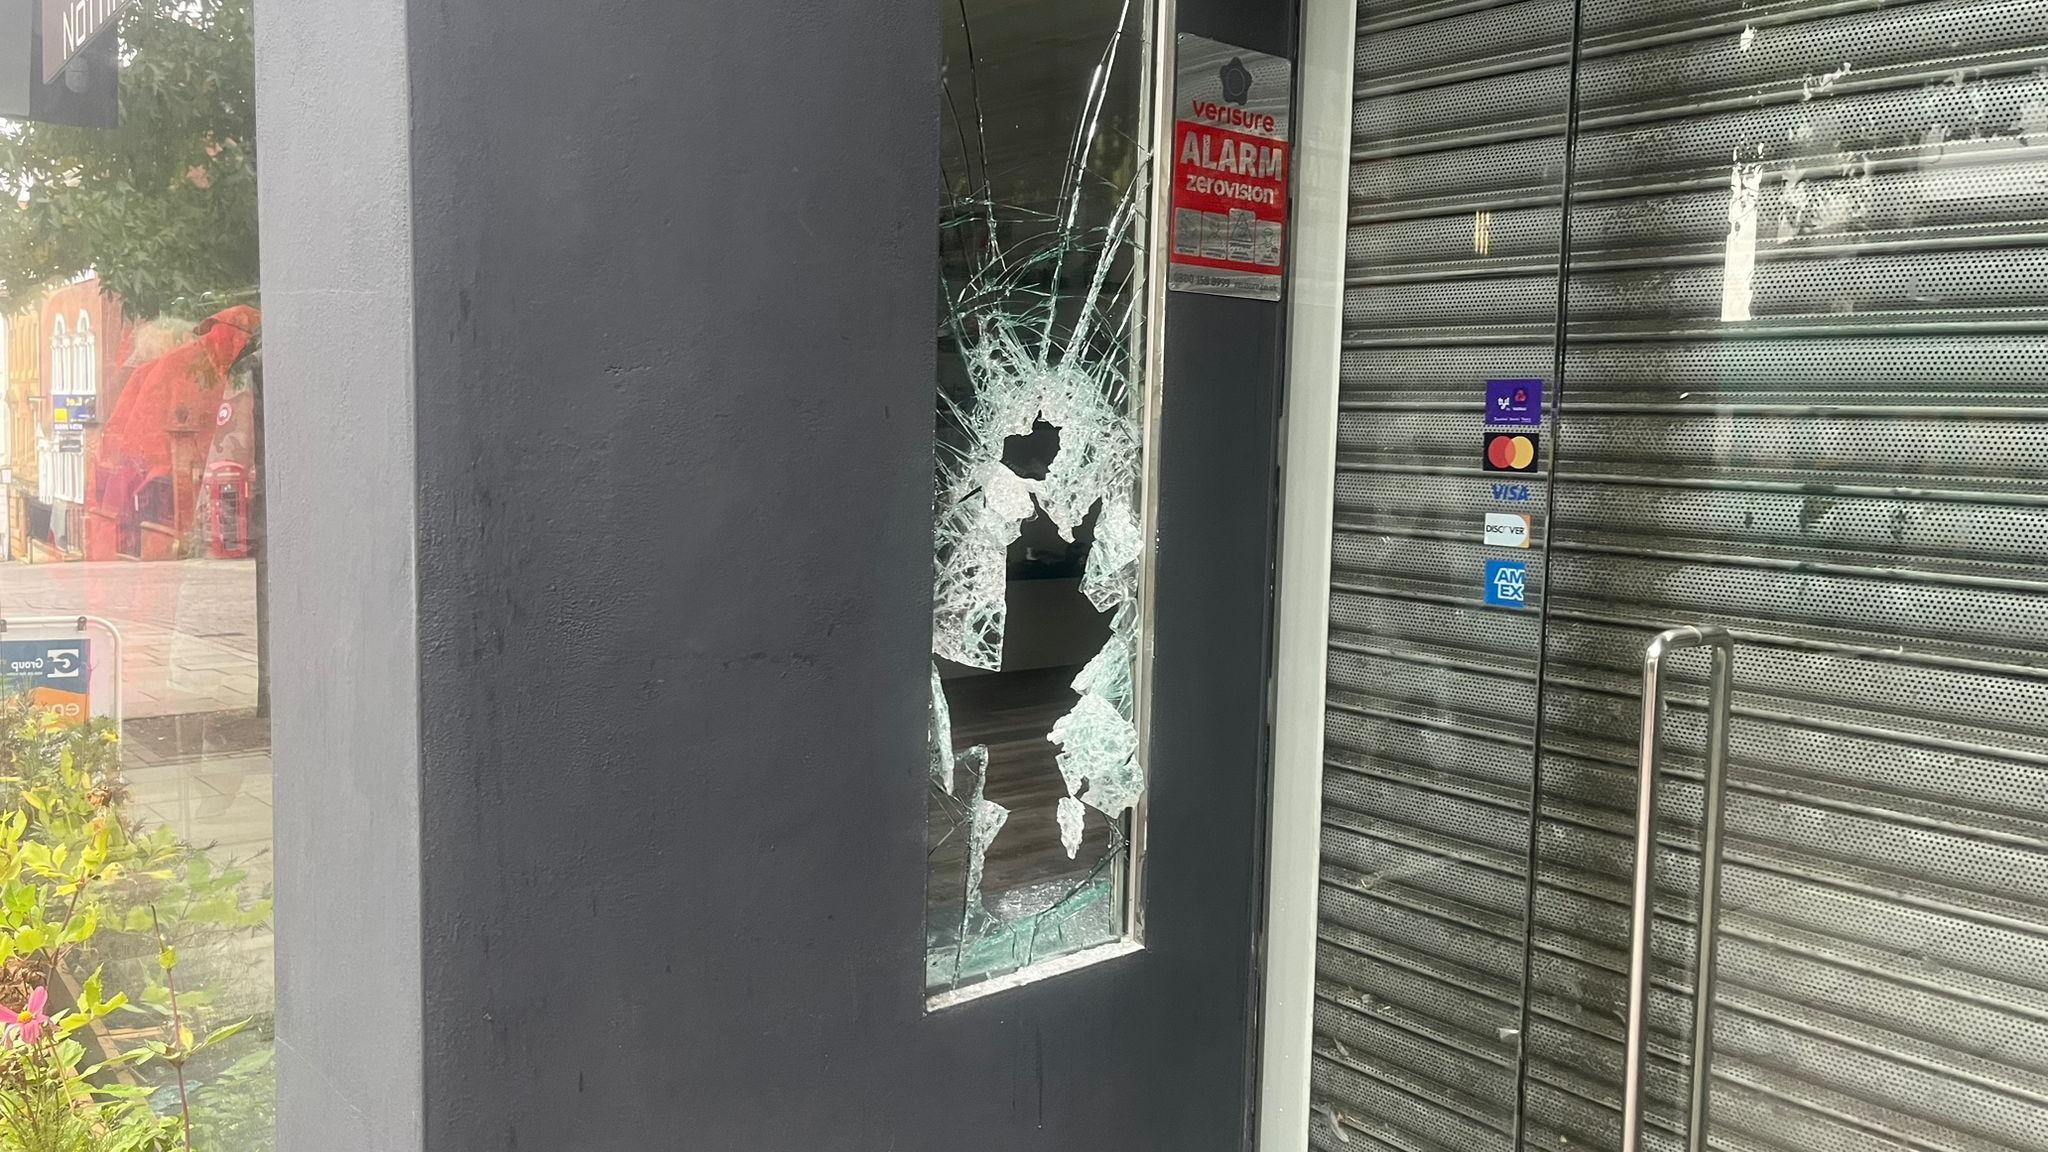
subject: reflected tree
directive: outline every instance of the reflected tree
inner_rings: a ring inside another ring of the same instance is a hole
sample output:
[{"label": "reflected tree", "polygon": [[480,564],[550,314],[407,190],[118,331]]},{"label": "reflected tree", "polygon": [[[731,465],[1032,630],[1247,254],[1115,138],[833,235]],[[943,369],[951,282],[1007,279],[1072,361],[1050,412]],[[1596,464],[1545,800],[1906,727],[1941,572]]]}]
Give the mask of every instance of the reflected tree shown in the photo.
[{"label": "reflected tree", "polygon": [[0,130],[0,181],[21,200],[21,212],[0,213],[0,282],[17,299],[92,269],[133,318],[172,314],[198,318],[235,303],[253,303],[258,282],[258,232],[252,0],[135,0],[120,18],[120,125],[108,130],[9,120]]}]

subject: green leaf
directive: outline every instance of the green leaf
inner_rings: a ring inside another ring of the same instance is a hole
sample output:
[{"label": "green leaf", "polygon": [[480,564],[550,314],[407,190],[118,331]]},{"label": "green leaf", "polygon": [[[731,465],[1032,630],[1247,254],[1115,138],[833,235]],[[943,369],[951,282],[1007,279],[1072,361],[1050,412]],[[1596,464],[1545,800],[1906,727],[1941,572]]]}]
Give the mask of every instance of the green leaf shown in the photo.
[{"label": "green leaf", "polygon": [[96,934],[99,916],[98,907],[88,907],[83,914],[75,916],[64,932],[64,942],[68,944],[81,943],[91,938]]},{"label": "green leaf", "polygon": [[169,971],[176,967],[177,959],[177,953],[175,947],[166,945],[160,951],[158,955],[158,962],[161,969]]},{"label": "green leaf", "polygon": [[253,1023],[253,1018],[246,1018],[240,1021],[216,1030],[210,1034],[200,1046],[202,1048],[211,1047],[227,1040],[247,1029]]}]

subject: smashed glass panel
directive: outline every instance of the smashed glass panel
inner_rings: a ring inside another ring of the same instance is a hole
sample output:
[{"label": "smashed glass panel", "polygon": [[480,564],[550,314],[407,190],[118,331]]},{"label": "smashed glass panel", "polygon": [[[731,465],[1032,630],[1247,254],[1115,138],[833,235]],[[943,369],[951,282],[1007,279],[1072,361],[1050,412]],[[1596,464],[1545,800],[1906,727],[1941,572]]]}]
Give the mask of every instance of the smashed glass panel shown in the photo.
[{"label": "smashed glass panel", "polygon": [[1131,823],[1145,786],[1136,688],[1143,647],[1142,571],[1146,554],[1143,343],[1148,185],[1147,121],[1148,6],[1135,0],[952,0],[945,6],[939,372],[937,383],[927,945],[927,988],[944,993],[1124,937],[1129,917]]}]

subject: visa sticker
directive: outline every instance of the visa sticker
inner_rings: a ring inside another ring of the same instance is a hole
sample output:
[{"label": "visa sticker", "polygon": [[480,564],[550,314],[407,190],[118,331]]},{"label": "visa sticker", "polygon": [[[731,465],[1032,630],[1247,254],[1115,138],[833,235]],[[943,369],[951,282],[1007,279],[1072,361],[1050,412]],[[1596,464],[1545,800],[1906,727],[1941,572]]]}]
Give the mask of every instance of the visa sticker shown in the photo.
[{"label": "visa sticker", "polygon": [[1527,563],[1520,561],[1488,560],[1485,566],[1484,602],[1488,605],[1520,609],[1526,608],[1526,579]]},{"label": "visa sticker", "polygon": [[1540,379],[1488,380],[1485,423],[1491,425],[1539,426],[1542,421],[1544,381]]},{"label": "visa sticker", "polygon": [[1514,513],[1486,513],[1484,528],[1484,544],[1491,547],[1528,549],[1531,545],[1532,521],[1530,515]]},{"label": "visa sticker", "polygon": [[1531,498],[1531,486],[1524,484],[1508,484],[1496,483],[1491,486],[1493,498],[1498,501],[1511,502],[1528,502]]}]

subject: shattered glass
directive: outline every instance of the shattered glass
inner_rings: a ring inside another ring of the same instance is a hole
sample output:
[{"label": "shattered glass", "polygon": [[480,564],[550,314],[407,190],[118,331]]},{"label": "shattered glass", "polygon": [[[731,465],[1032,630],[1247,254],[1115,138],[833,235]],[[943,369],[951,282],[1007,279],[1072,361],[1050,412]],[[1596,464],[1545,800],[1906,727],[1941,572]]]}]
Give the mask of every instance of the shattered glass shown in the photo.
[{"label": "shattered glass", "polygon": [[1144,140],[1147,5],[1131,0],[1063,3],[1054,21],[1038,5],[955,0],[946,7],[941,254],[940,377],[937,383],[927,945],[927,988],[941,993],[1123,937],[1127,917],[1130,820],[1144,789],[1136,677],[1142,646],[1141,574],[1146,550],[1142,344],[1148,163]]},{"label": "shattered glass", "polygon": [[944,693],[940,672],[935,660],[932,666],[931,679],[929,751],[932,785],[948,796],[953,795],[956,766],[956,757],[953,749],[950,711]]}]

